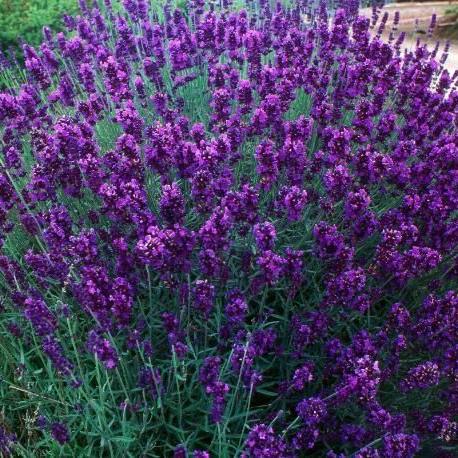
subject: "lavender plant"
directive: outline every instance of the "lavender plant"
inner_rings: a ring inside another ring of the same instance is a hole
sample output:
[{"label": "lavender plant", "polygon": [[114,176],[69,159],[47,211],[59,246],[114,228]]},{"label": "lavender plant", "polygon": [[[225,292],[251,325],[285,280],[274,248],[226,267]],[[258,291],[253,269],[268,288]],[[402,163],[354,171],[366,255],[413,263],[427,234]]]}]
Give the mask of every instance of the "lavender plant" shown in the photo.
[{"label": "lavender plant", "polygon": [[407,458],[415,456],[453,457],[457,451],[458,361],[458,150],[456,77],[443,68],[446,57],[420,44],[412,51],[402,50],[403,35],[393,32],[386,43],[380,37],[388,22],[375,5],[372,20],[358,16],[358,1],[330,2],[248,0],[157,4],[143,0],[103,1],[80,4],[81,16],[65,18],[67,32],[54,35],[46,29],[41,47],[24,46],[25,70],[3,61],[0,77],[6,88],[0,95],[1,154],[0,159],[0,326],[1,366],[0,453],[6,456],[238,457],[253,458],[313,456]]}]

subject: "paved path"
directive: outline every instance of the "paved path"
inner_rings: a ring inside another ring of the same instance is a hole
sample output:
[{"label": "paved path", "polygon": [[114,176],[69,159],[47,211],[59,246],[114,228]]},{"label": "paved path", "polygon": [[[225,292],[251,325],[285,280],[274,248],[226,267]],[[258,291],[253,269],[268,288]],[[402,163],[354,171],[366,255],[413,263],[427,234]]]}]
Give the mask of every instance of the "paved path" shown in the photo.
[{"label": "paved path", "polygon": [[[424,32],[427,32],[431,19],[432,15],[436,14],[439,23],[446,20],[445,11],[452,5],[458,5],[458,1],[451,1],[449,2],[435,2],[421,3],[417,2],[401,3],[396,3],[385,5],[380,16],[381,17],[385,11],[389,13],[389,16],[387,24],[385,38],[387,37],[396,11],[400,12],[400,22],[398,28],[399,32],[406,32],[406,39],[403,46],[408,49],[414,49],[418,37],[422,43],[426,43],[433,48],[438,40],[435,36],[428,38],[425,33],[416,33],[416,19],[418,19],[418,29]],[[453,41],[451,45],[448,59],[445,66],[452,73],[458,69],[458,41]],[[361,10],[362,14],[370,17],[372,13],[371,8],[365,8]],[[439,54],[440,56],[446,40],[442,39]]]}]

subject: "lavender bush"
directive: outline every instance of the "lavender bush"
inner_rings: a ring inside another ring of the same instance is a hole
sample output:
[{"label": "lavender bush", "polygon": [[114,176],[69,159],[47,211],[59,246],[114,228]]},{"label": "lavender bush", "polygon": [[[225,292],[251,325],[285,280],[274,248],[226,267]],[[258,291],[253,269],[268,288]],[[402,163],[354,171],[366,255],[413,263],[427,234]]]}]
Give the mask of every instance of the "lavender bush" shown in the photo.
[{"label": "lavender bush", "polygon": [[456,77],[443,68],[446,57],[420,44],[410,53],[402,49],[403,36],[393,31],[388,42],[380,40],[388,21],[375,6],[372,20],[358,16],[358,2],[316,3],[305,0],[273,4],[266,0],[213,3],[195,0],[180,4],[127,0],[120,2],[81,2],[81,16],[65,18],[67,33],[46,33],[39,49],[24,45],[25,71],[2,62],[0,189],[0,274],[1,308],[0,453],[6,456],[232,457],[261,458],[312,456],[334,458],[456,456],[458,400],[458,153]]}]

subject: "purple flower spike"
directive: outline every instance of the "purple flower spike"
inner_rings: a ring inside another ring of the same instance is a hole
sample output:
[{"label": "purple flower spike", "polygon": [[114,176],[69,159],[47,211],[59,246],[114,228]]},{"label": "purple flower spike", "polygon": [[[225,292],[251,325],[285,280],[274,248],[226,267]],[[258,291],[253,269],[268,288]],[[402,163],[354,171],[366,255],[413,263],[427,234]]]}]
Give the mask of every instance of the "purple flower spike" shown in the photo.
[{"label": "purple flower spike", "polygon": [[61,445],[63,445],[68,442],[69,442],[70,438],[70,437],[67,426],[66,425],[62,423],[56,422],[51,425],[51,434],[54,439],[55,440]]},{"label": "purple flower spike", "polygon": [[320,423],[326,417],[327,413],[327,408],[325,402],[320,398],[309,398],[303,400],[297,405],[296,410],[298,414],[305,424],[309,426],[314,426]]}]

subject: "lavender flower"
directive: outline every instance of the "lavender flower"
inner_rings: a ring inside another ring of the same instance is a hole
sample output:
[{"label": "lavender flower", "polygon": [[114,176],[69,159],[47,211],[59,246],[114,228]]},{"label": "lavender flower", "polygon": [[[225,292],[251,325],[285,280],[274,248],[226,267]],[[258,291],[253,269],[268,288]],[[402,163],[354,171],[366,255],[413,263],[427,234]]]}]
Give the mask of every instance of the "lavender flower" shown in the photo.
[{"label": "lavender flower", "polygon": [[118,356],[116,350],[112,346],[109,340],[98,335],[96,331],[92,330],[88,335],[87,346],[88,350],[92,352],[97,358],[99,360],[104,364],[107,369],[111,370],[117,367],[118,363]]},{"label": "lavender flower", "polygon": [[291,385],[295,390],[300,391],[304,389],[305,385],[313,380],[313,375],[312,370],[314,364],[308,363],[296,369],[294,372],[292,380]]},{"label": "lavender flower", "polygon": [[10,456],[12,448],[17,440],[16,436],[12,433],[8,433],[3,427],[0,427],[0,452],[6,456]]},{"label": "lavender flower", "polygon": [[221,359],[218,357],[207,357],[204,361],[204,363],[200,370],[199,379],[203,386],[207,395],[212,396],[212,401],[211,418],[214,423],[218,423],[222,420],[222,416],[224,412],[225,403],[224,398],[230,389],[228,385],[220,381],[220,369]]},{"label": "lavender flower", "polygon": [[[23,62],[0,52],[0,328],[8,333],[8,383],[16,385],[0,422],[15,418],[14,401],[26,391],[42,401],[39,414],[64,421],[69,409],[79,413],[82,405],[67,405],[79,390],[109,411],[121,413],[121,427],[137,440],[118,442],[123,454],[138,456],[150,449],[166,455],[206,457],[239,452],[245,457],[292,457],[301,456],[410,457],[434,449],[454,451],[458,397],[456,258],[458,243],[457,138],[458,74],[445,69],[450,43],[442,51],[419,42],[410,50],[402,50],[405,33],[397,33],[401,18],[395,13],[392,30],[385,34],[389,17],[376,0],[370,19],[355,1],[190,0],[185,2],[133,0],[93,2],[79,1],[79,16],[65,15],[60,33],[43,28],[43,43],[35,48],[22,42]],[[67,425],[59,422],[48,426],[55,441],[101,454],[100,430],[79,431],[74,445]],[[13,436],[0,426],[0,454],[14,454]],[[106,369],[100,390],[92,377],[95,358]],[[45,455],[55,446],[44,440],[39,445]],[[427,34],[431,34],[438,19],[434,16]],[[50,384],[48,365],[55,371]]]},{"label": "lavender flower", "polygon": [[66,443],[70,440],[70,437],[67,426],[64,423],[56,422],[51,425],[51,432],[52,436],[60,445],[64,445]]},{"label": "lavender flower", "polygon": [[401,383],[402,388],[406,391],[411,390],[417,388],[425,388],[439,384],[440,374],[438,364],[431,361],[428,361],[409,370],[408,374],[405,378]]},{"label": "lavender flower", "polygon": [[285,457],[287,452],[287,447],[283,439],[276,435],[275,434],[272,428],[264,424],[258,424],[252,428],[248,435],[245,446],[244,456],[247,458],[259,458],[268,456],[273,458],[278,457]]},{"label": "lavender flower", "polygon": [[415,435],[410,435],[402,433],[391,435],[385,436],[383,442],[383,452],[385,456],[392,458],[406,458],[413,457],[419,448],[419,438]]},{"label": "lavender flower", "polygon": [[327,413],[326,403],[320,398],[309,398],[303,400],[297,405],[296,410],[299,416],[307,426],[314,426],[320,423],[325,417]]},{"label": "lavender flower", "polygon": [[256,244],[260,250],[273,250],[276,238],[276,233],[275,228],[273,224],[269,222],[265,222],[263,223],[259,223],[254,226],[253,232]]},{"label": "lavender flower", "polygon": [[240,290],[230,290],[227,295],[227,302],[225,308],[225,313],[230,323],[235,325],[243,323],[248,310],[248,305],[243,295]]}]

